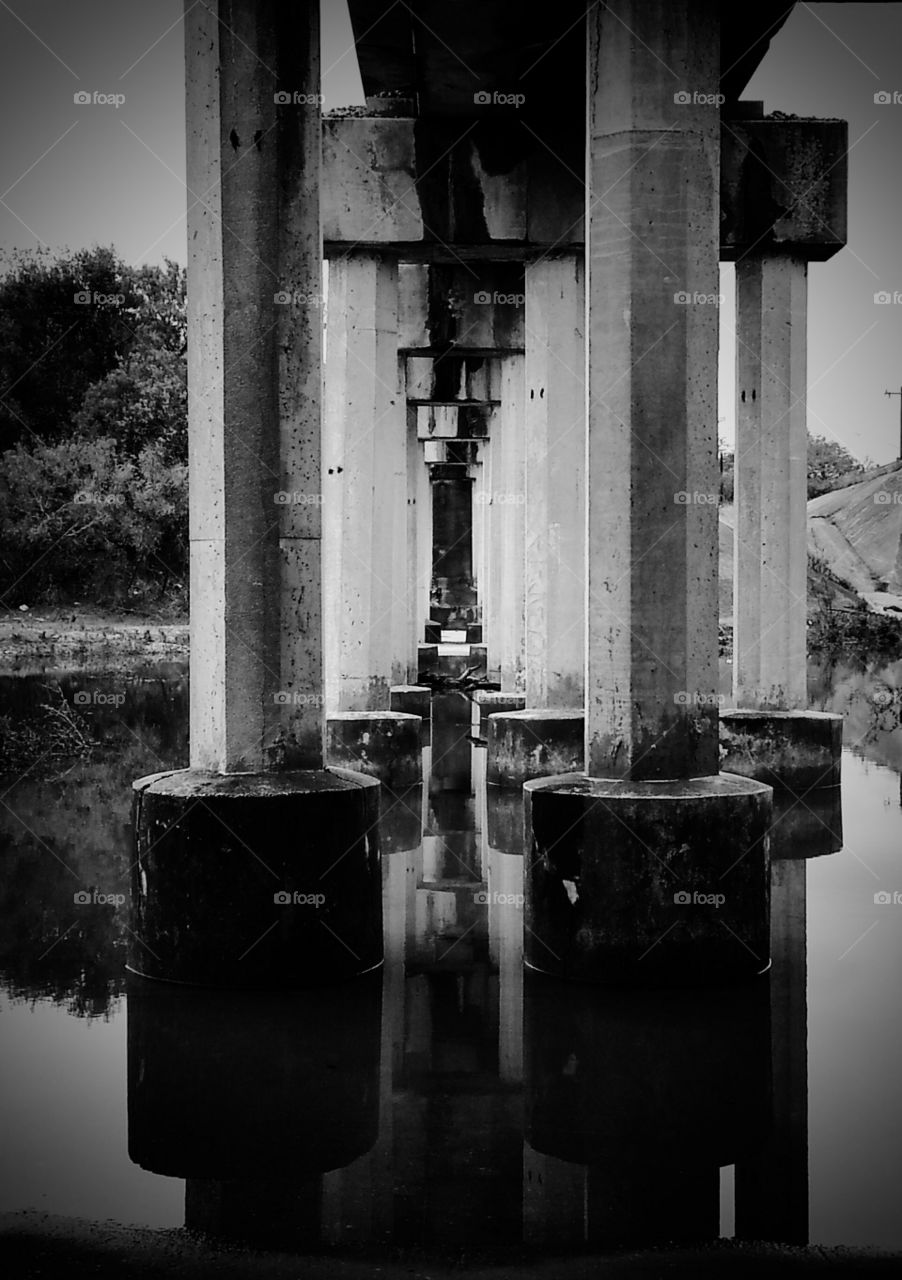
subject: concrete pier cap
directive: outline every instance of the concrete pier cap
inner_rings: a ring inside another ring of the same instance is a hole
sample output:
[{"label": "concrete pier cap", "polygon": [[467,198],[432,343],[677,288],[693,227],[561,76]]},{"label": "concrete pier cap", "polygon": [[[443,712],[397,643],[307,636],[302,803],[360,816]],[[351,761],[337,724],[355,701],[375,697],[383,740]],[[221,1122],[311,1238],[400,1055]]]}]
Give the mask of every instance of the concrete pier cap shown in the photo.
[{"label": "concrete pier cap", "polygon": [[328,764],[354,770],[377,779],[393,790],[408,787],[422,781],[421,716],[395,711],[348,711],[329,716],[326,723],[326,755]]},{"label": "concrete pier cap", "polygon": [[583,711],[570,709],[526,709],[519,711],[493,713],[488,718],[487,783],[500,787],[519,788],[530,779],[569,773],[583,768],[585,756],[584,728],[585,718]]},{"label": "concrete pier cap", "polygon": [[572,774],[529,781],[524,787],[527,852],[524,960],[528,967],[561,978],[601,984],[649,986],[715,985],[752,978],[768,969],[770,961],[769,898],[769,839],[773,791],[768,785],[727,773],[708,777],[640,782]]},{"label": "concrete pier cap", "polygon": [[240,988],[297,988],[338,982],[381,966],[383,958],[378,780],[340,769],[225,775],[197,768],[143,777],[133,784],[135,855],[132,871],[132,932],[128,969],[145,977],[206,986]]}]

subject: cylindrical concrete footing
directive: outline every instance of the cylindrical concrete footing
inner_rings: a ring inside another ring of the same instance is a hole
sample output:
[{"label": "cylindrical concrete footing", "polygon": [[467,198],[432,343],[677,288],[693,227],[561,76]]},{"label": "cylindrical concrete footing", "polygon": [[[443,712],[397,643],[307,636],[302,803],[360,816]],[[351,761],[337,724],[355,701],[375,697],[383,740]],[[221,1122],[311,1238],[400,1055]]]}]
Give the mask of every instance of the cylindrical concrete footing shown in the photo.
[{"label": "cylindrical concrete footing", "polygon": [[553,975],[586,982],[649,985],[706,985],[749,978],[765,970],[769,963],[769,829],[772,819],[772,789],[759,782],[727,774],[681,781],[648,783],[601,779],[575,774],[530,782],[524,786],[527,852],[525,961],[531,967]]},{"label": "cylindrical concrete footing", "polygon": [[578,710],[552,709],[527,709],[520,711],[493,714],[488,721],[487,783],[495,785],[520,788],[527,780],[579,771],[584,768],[585,749],[584,736],[584,713]]},{"label": "cylindrical concrete footing", "polygon": [[394,790],[422,781],[421,717],[393,711],[350,711],[328,716],[326,755],[328,764],[354,770],[376,778]]},{"label": "cylindrical concrete footing", "polygon": [[773,710],[727,709],[720,714],[721,769],[762,781],[778,789],[786,789],[798,794],[813,788],[838,786],[840,782],[842,739],[842,715],[802,710],[781,711]]},{"label": "cylindrical concrete footing", "polygon": [[378,833],[379,785],[375,780],[344,770],[225,775],[192,769],[148,776],[134,783],[135,856],[132,871],[130,969],[150,978],[221,987],[298,987],[320,985],[359,975],[381,964],[383,958],[380,853]]},{"label": "cylindrical concrete footing", "polygon": [[428,721],[431,716],[431,700],[432,692],[430,686],[412,685],[392,686],[390,690],[390,710],[397,712],[420,716],[423,720]]},{"label": "cylindrical concrete footing", "polygon": [[478,731],[481,737],[487,737],[488,731],[488,718],[493,714],[524,710],[526,705],[525,695],[514,693],[485,690],[476,690],[473,695],[473,702],[478,709]]}]

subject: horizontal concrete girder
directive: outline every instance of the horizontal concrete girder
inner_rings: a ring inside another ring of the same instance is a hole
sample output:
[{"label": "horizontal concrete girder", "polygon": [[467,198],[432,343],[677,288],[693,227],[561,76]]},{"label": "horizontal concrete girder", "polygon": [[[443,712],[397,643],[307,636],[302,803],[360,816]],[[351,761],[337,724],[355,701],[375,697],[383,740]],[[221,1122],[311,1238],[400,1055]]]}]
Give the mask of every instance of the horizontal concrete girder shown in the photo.
[{"label": "horizontal concrete girder", "polygon": [[[446,139],[442,124],[410,117],[330,117],[323,122],[323,232],[327,256],[373,245],[411,261],[456,261],[470,257],[522,260],[534,252],[583,248],[585,191],[579,173],[534,139],[526,155],[522,144],[506,148],[510,158],[501,169],[496,160],[501,136],[510,141],[526,132],[518,120],[500,120],[489,130],[455,131]],[[731,261],[752,247],[771,247],[814,260],[828,259],[846,243],[847,123],[840,120],[763,118],[723,119],[721,135],[721,259]]]}]

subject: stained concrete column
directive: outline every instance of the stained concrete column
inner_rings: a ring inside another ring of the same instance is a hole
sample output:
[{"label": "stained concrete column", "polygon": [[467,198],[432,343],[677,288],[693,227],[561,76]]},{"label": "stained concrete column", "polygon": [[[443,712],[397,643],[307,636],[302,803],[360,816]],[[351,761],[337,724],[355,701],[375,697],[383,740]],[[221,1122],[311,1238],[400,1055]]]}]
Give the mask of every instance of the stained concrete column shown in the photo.
[{"label": "stained concrete column", "polygon": [[[188,184],[191,195],[188,212],[188,355],[191,582],[191,766],[225,772],[291,767],[320,768],[323,761],[322,646],[319,480],[321,333],[320,141],[318,7],[304,2],[287,14],[276,4],[222,0],[190,10],[186,19]],[[274,100],[281,83],[291,85],[293,101],[287,106]]]},{"label": "stained concrete column", "polygon": [[717,773],[718,539],[717,392],[720,120],[713,98],[719,87],[719,9],[707,0],[618,0],[590,12],[588,279],[588,339],[587,772],[594,777],[645,779],[695,777]]},{"label": "stained concrete column", "polygon": [[324,747],[320,441],[322,309],[320,203],[321,130],[318,2],[308,0],[289,6],[274,0],[214,0],[187,8],[185,18],[187,92],[189,430],[191,573],[191,768],[139,779],[135,784],[129,966],[152,978],[214,986],[294,986],[359,974],[382,963],[378,813],[379,783],[354,772],[323,769]]},{"label": "stained concrete column", "polygon": [[398,354],[398,263],[373,254],[357,254],[329,262],[323,485],[325,564],[327,695],[328,711],[389,710],[391,687],[415,680],[410,617],[408,543],[408,435],[406,406]]},{"label": "stained concrete column", "polygon": [[526,883],[525,960],[530,967],[585,982],[691,983],[759,974],[769,962],[767,829],[773,802],[769,787],[718,771],[718,549],[717,382],[720,128],[720,7],[712,0],[615,0],[588,10],[587,361],[588,365],[585,772],[525,782],[525,830],[531,848]]},{"label": "stained concrete column", "polygon": [[507,353],[501,361],[501,406],[493,424],[487,477],[488,491],[483,495],[489,558],[489,577],[485,598],[485,642],[488,648],[488,673],[498,678],[504,692],[523,693],[525,685],[525,517],[525,479],[524,360],[522,355]]},{"label": "stained concrete column", "polygon": [[735,708],[724,713],[721,728],[725,768],[796,790],[838,784],[841,748],[841,717],[807,711],[807,263],[802,258],[770,251],[749,254],[736,262],[736,421],[735,472],[733,690]]},{"label": "stained concrete column", "polygon": [[526,533],[526,708],[583,708],[585,665],[585,474],[586,423],[584,263],[570,256],[525,264],[526,393],[526,462],[525,467]]},{"label": "stained concrete column", "polygon": [[733,676],[736,707],[794,709],[806,707],[807,457],[806,385],[807,371],[807,263],[797,258],[765,254],[746,257],[736,263],[736,383],[734,619]]}]

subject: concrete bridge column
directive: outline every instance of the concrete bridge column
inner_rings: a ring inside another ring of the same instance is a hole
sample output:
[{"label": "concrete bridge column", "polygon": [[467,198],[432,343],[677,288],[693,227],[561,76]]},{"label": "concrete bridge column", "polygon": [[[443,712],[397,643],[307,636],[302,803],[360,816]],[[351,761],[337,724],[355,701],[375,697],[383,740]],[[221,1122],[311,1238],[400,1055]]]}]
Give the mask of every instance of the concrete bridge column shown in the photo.
[{"label": "concrete bridge column", "polygon": [[736,264],[737,412],[735,459],[733,691],[735,708],[724,713],[721,734],[726,753],[724,767],[795,791],[839,784],[842,717],[807,711],[807,261],[794,255],[763,252],[743,256]]},{"label": "concrete bridge column", "polygon": [[135,785],[136,854],[132,889],[132,968],[155,978],[224,986],[297,985],[358,973],[382,963],[377,783],[356,773],[322,768],[324,734],[320,452],[322,302],[319,185],[321,143],[318,4],[313,0],[286,7],[275,0],[211,0],[186,14],[188,213],[189,430],[191,571],[191,768],[139,780]]},{"label": "concrete bridge column", "polygon": [[370,773],[393,786],[403,787],[421,778],[419,718],[391,709],[392,686],[407,686],[415,659],[411,649],[408,538],[408,440],[407,409],[398,350],[399,298],[397,262],[372,253],[330,259],[327,308],[326,391],[323,436],[324,577],[326,625],[327,756],[330,762]]},{"label": "concrete bridge column", "polygon": [[532,845],[526,892],[526,964],[583,981],[690,982],[760,973],[769,963],[767,830],[773,795],[767,786],[718,772],[717,308],[719,241],[719,7],[711,0],[617,0],[588,12],[587,334],[588,348],[585,773],[526,782],[527,833]]},{"label": "concrete bridge column", "polygon": [[581,259],[569,256],[543,259],[525,266],[526,397],[525,406],[525,709],[500,708],[488,721],[487,779],[491,784],[520,788],[528,779],[584,768],[585,570],[585,310],[584,265]]}]

